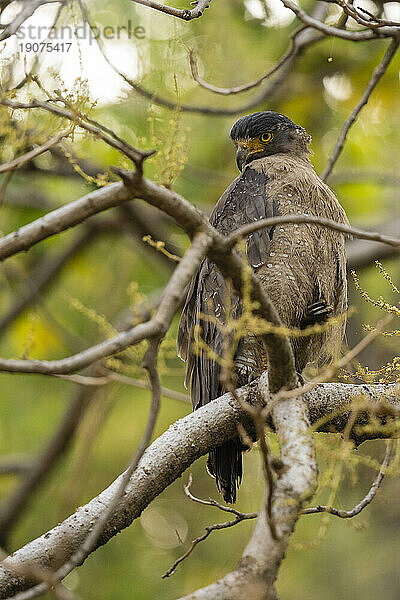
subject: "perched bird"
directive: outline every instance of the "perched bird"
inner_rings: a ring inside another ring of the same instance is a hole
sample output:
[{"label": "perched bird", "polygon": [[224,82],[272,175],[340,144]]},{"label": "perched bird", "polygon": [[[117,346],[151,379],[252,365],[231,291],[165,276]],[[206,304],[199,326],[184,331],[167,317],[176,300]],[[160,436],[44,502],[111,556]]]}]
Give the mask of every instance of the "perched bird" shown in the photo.
[{"label": "perched bird", "polygon": [[[348,225],[346,214],[331,190],[316,174],[310,162],[310,135],[284,115],[270,111],[262,111],[242,117],[233,125],[230,135],[237,148],[236,159],[240,174],[221,196],[210,217],[210,223],[224,236],[245,224],[273,216],[308,214],[326,218]],[[314,224],[284,224],[251,233],[247,239],[247,258],[263,288],[274,304],[284,325],[290,328],[302,328],[326,321],[329,316],[343,315],[347,307],[346,261],[344,234]],[[222,327],[226,320],[227,285],[223,277],[215,265],[205,258],[192,281],[181,317],[178,335],[178,354],[187,364],[186,384],[190,385],[193,410],[224,394],[220,364],[214,360],[206,346],[217,356],[222,356],[225,342]],[[245,448],[239,437],[211,450],[207,465],[209,473],[215,477],[218,488],[227,502],[235,502],[237,489],[242,477],[242,452]],[[291,338],[298,374],[302,372],[308,362],[329,358],[341,346],[345,325],[343,317],[338,324],[313,335]],[[250,332],[240,342],[235,354],[234,365],[237,386],[246,384],[266,369],[265,356],[260,340]],[[233,293],[230,305],[231,314],[235,319],[242,313],[241,299]],[[200,334],[204,345],[197,344]]]}]

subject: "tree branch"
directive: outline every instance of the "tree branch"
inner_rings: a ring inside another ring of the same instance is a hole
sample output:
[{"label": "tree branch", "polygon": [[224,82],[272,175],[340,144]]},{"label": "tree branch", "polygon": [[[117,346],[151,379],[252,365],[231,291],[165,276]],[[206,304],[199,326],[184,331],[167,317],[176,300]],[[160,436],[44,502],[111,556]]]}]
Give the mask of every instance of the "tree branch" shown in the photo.
[{"label": "tree branch", "polygon": [[400,43],[400,33],[398,32],[389,45],[382,60],[374,70],[361,98],[344,124],[341,130],[334,149],[326,167],[321,175],[321,180],[326,181],[330,174],[342,150],[346,140],[347,135],[351,127],[356,120],[361,110],[367,103],[373,91],[380,80],[387,70],[392,60],[396,53]]},{"label": "tree branch", "polygon": [[368,492],[365,496],[353,509],[349,510],[337,509],[333,507],[320,505],[304,509],[302,514],[315,514],[323,512],[331,514],[340,518],[352,518],[356,516],[370,504],[374,498],[383,480],[389,466],[393,458],[396,440],[389,440],[387,443],[385,456],[380,469]]},{"label": "tree branch", "polygon": [[216,507],[223,511],[235,515],[235,519],[227,522],[210,525],[205,527],[205,533],[199,536],[192,541],[187,551],[175,561],[171,567],[164,573],[163,578],[170,577],[175,571],[179,564],[181,564],[193,551],[197,545],[203,541],[214,531],[229,528],[245,520],[257,518],[257,513],[243,513],[231,507],[225,506],[210,498],[209,500],[203,500],[196,497],[189,491],[192,483],[192,475],[190,472],[188,484],[184,486],[184,490],[189,499],[200,504]]},{"label": "tree branch", "polygon": [[389,26],[400,27],[400,23],[396,21],[390,21],[385,19],[381,19],[377,17],[364,8],[362,7],[355,7],[352,3],[348,3],[344,0],[327,0],[341,7],[346,15],[365,27],[372,29]]},{"label": "tree branch", "polygon": [[4,40],[15,34],[23,23],[41,6],[46,4],[55,3],[55,2],[65,4],[67,0],[30,0],[25,2],[21,10],[11,23],[8,24],[0,35],[0,41]]},{"label": "tree branch", "polygon": [[0,239],[0,260],[3,260],[17,253],[28,249],[37,243],[51,236],[81,223],[91,216],[115,206],[118,206],[132,199],[132,195],[127,191],[121,183],[117,182],[94,191],[57,209],[9,234]]},{"label": "tree branch", "polygon": [[[311,28],[301,26],[292,36],[292,47],[288,54],[279,66],[280,70],[280,75],[263,90],[251,100],[243,105],[232,109],[228,108],[221,108],[209,106],[195,106],[176,103],[142,87],[123,73],[120,69],[115,66],[108,57],[105,47],[100,37],[96,36],[96,42],[104,58],[114,71],[134,90],[140,95],[152,102],[173,110],[218,116],[223,116],[236,115],[242,112],[246,112],[264,101],[273,94],[280,85],[285,82],[294,62],[305,48],[324,38],[323,34]],[[328,9],[324,2],[317,2],[313,15],[317,18],[324,18]],[[89,13],[86,8],[80,3],[83,18],[93,30],[93,26]]]},{"label": "tree branch", "polygon": [[32,271],[18,289],[9,309],[0,320],[0,334],[2,334],[13,321],[28,307],[32,308],[37,298],[59,275],[65,265],[83,249],[86,245],[91,243],[96,237],[101,230],[95,227],[90,227],[79,233],[69,246],[63,251],[51,257],[46,257],[35,265]]},{"label": "tree branch", "polygon": [[172,16],[180,18],[186,21],[201,17],[205,9],[209,7],[211,0],[196,0],[190,3],[197,5],[192,9],[179,9],[158,3],[153,0],[132,0],[134,3],[143,5]]},{"label": "tree branch", "polygon": [[25,163],[30,161],[40,155],[44,153],[51,148],[60,142],[63,138],[68,137],[71,133],[71,129],[63,131],[51,138],[41,145],[28,152],[23,155],[18,157],[7,163],[0,165],[0,174],[5,172],[14,170],[18,168]]},{"label": "tree branch", "polygon": [[211,242],[211,237],[204,233],[200,233],[194,237],[192,244],[173,273],[164,291],[163,296],[157,309],[151,320],[137,325],[83,351],[63,359],[51,361],[10,359],[0,359],[0,371],[51,374],[69,374],[81,369],[109,356],[117,354],[130,346],[138,343],[145,339],[149,340],[164,335],[169,327],[177,309],[180,304],[182,292],[206,254]]},{"label": "tree branch", "polygon": [[0,545],[6,548],[6,542],[10,531],[18,518],[26,507],[27,501],[31,499],[33,493],[55,465],[57,461],[66,450],[72,439],[77,427],[95,392],[95,388],[81,388],[73,402],[68,407],[59,425],[49,441],[34,461],[30,470],[24,474],[21,482],[8,498],[4,500],[0,506]]},{"label": "tree branch", "polygon": [[[162,331],[171,318],[170,307],[179,305],[176,295],[188,282],[196,267],[206,255],[218,266],[224,276],[232,281],[236,291],[240,294],[242,286],[242,266],[240,258],[234,253],[227,252],[239,238],[266,225],[289,222],[311,222],[371,240],[377,240],[398,247],[400,243],[399,239],[372,232],[366,232],[317,217],[305,215],[292,215],[262,220],[243,227],[227,238],[218,234],[203,214],[180,195],[128,170],[113,168],[123,178],[123,183],[117,183],[107,186],[50,213],[0,240],[0,259],[27,248],[41,240],[82,221],[90,215],[135,197],[142,199],[170,216],[192,237],[198,232],[203,232],[198,239],[197,247],[188,250],[194,261],[190,268],[190,276],[186,272],[182,281],[177,268],[166,289],[161,305],[152,319],[74,355],[58,360],[49,361],[41,360],[0,359],[0,371],[52,374],[70,374],[108,356],[119,353],[129,346],[143,340],[152,338]],[[269,355],[270,373],[274,378],[277,374],[276,388],[272,385],[274,393],[287,384],[284,376],[290,369],[290,343],[284,338],[271,333],[264,336]],[[276,310],[265,296],[255,275],[251,274],[253,298],[261,305],[258,313],[269,322],[279,326],[280,322]],[[160,317],[166,309],[167,319]],[[174,297],[173,304],[167,304]]]},{"label": "tree branch", "polygon": [[[126,493],[112,514],[97,545],[105,543],[139,516],[145,507],[192,464],[198,458],[216,445],[221,444],[237,435],[237,424],[243,422],[249,427],[249,418],[245,410],[237,404],[230,394],[225,395],[176,422],[146,450],[126,489]],[[16,576],[14,570],[33,563],[47,570],[56,571],[81,545],[93,524],[113,497],[121,481],[121,476],[113,484],[63,522],[39,538],[23,547],[4,560],[0,569],[0,598],[6,598],[30,586],[26,578]],[[400,410],[400,402],[397,385],[355,385],[338,383],[320,385],[304,396],[309,411],[310,421],[319,431],[332,432],[344,432],[351,410],[351,403],[360,399],[361,394],[373,414],[383,419],[398,414]],[[257,382],[237,391],[241,400],[255,405],[258,401]],[[373,419],[367,433],[369,440],[387,436]],[[354,427],[365,426],[369,421],[368,410],[358,410]]]},{"label": "tree branch", "polygon": [[[139,172],[142,172],[143,164],[144,160],[153,155],[156,151],[142,151],[135,148],[118,136],[111,130],[103,125],[85,115],[78,112],[72,107],[70,107],[62,96],[58,96],[50,101],[46,102],[34,99],[30,102],[22,102],[5,98],[0,98],[0,105],[15,109],[22,109],[27,110],[39,108],[49,112],[59,117],[67,119],[72,123],[82,128],[97,137],[129,158],[135,165]],[[62,108],[55,102],[61,102],[69,108]]]},{"label": "tree branch", "polygon": [[378,232],[371,232],[346,225],[337,222],[326,218],[306,214],[302,215],[290,215],[265,219],[260,220],[240,227],[227,237],[227,246],[232,247],[240,239],[245,237],[251,233],[260,229],[266,227],[290,223],[307,223],[314,224],[347,234],[365,240],[376,241],[390,245],[396,248],[400,248],[400,238],[388,236],[382,234]]},{"label": "tree branch", "polygon": [[200,86],[207,90],[217,94],[226,96],[233,95],[244,92],[259,86],[263,82],[271,77],[282,68],[287,61],[294,55],[296,54],[296,50],[295,37],[298,32],[295,33],[293,37],[290,50],[269,70],[266,73],[256,80],[250,83],[238,86],[227,88],[218,87],[210,84],[200,77],[198,70],[196,55],[193,48],[189,48],[189,59],[192,77]]},{"label": "tree branch", "polygon": [[[358,239],[352,239],[347,244],[347,257],[349,270],[357,270],[368,266],[376,260],[380,260],[394,257],[398,255],[398,249],[394,246],[383,244],[378,241],[371,241],[366,243]],[[394,218],[391,220],[377,225],[375,230],[382,234],[391,236],[400,230],[400,218]]]},{"label": "tree branch", "polygon": [[281,0],[284,6],[292,11],[297,17],[301,21],[306,25],[315,29],[327,36],[332,36],[347,40],[356,41],[364,41],[384,37],[395,37],[398,35],[398,31],[396,27],[384,27],[378,30],[360,31],[350,31],[327,25],[321,21],[309,15],[291,0]]}]

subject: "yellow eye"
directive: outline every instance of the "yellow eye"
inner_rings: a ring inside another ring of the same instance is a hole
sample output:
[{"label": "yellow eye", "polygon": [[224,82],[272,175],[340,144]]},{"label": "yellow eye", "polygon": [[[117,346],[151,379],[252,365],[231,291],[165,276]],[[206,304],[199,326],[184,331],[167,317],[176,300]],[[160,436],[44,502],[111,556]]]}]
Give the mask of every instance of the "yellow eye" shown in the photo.
[{"label": "yellow eye", "polygon": [[271,141],[273,137],[273,134],[270,132],[265,133],[261,134],[259,138],[262,143],[267,143]]}]

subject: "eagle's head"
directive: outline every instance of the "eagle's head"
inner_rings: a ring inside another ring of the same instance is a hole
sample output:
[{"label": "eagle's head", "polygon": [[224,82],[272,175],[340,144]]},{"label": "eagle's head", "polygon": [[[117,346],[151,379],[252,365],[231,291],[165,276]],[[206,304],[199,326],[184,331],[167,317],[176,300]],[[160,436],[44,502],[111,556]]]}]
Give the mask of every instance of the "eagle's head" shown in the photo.
[{"label": "eagle's head", "polygon": [[308,148],[311,138],[303,128],[297,125],[284,115],[271,111],[262,111],[247,115],[239,119],[232,127],[230,135],[237,148],[236,161],[240,171],[245,165],[256,159],[279,153],[303,154],[309,152]]}]

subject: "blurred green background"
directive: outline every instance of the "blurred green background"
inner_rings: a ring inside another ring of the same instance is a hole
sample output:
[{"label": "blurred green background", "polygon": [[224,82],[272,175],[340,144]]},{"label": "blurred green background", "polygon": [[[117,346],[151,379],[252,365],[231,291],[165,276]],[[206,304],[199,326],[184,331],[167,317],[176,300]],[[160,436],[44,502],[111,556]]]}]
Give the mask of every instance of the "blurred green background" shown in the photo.
[{"label": "blurred green background", "polygon": [[[87,2],[93,21],[100,26],[132,23],[145,29],[145,39],[108,40],[104,46],[118,68],[148,90],[179,104],[235,109],[251,101],[258,89],[231,97],[218,96],[200,88],[189,75],[188,46],[196,49],[201,77],[218,86],[232,86],[252,81],[272,67],[289,45],[289,36],[299,24],[274,1],[245,0],[214,1],[201,19],[186,23],[123,0]],[[242,112],[221,117],[166,109],[142,97],[113,74],[101,56],[82,42],[58,58],[60,67],[38,66],[41,83],[49,90],[61,89],[99,121],[135,146],[159,152],[145,163],[145,176],[170,186],[207,213],[236,174],[234,153],[228,130]],[[42,296],[1,333],[0,356],[56,359],[88,346],[107,336],[106,326],[89,311],[105,317],[104,323],[116,323],[138,297],[136,289],[153,300],[157,298],[173,269],[124,222],[126,215],[115,210],[106,214],[121,223],[94,236],[65,266]],[[226,520],[221,512],[191,503],[182,492],[188,472],[150,505],[133,525],[97,551],[65,580],[68,587],[87,600],[176,598],[213,581],[235,567],[254,525],[251,521],[209,536],[168,580],[160,577],[207,524]],[[366,600],[379,597],[398,600],[400,592],[400,486],[398,480],[388,476],[372,505],[351,522],[314,514],[301,518],[277,584],[283,600]],[[70,447],[32,498],[8,539],[8,550],[14,550],[53,526],[106,487],[126,466],[141,436],[149,408],[149,392],[117,383],[98,389],[84,415]],[[329,38],[307,49],[274,95],[253,109],[278,110],[306,128],[313,138],[314,164],[318,173],[324,168],[342,125],[360,97],[375,65],[379,62],[389,41],[355,43]],[[397,56],[349,135],[330,181],[354,225],[370,227],[400,217],[398,164],[400,159],[399,60]],[[109,165],[130,166],[116,151],[90,136],[78,132],[59,155],[45,154],[13,175],[2,197],[0,228],[5,234],[82,195],[99,185],[99,178],[80,177],[63,155],[71,151],[78,165],[91,176],[108,171]],[[5,457],[35,456],[51,435],[80,389],[75,383],[41,376],[0,374],[0,451]],[[333,500],[335,506],[350,508],[366,493],[376,473],[371,459],[382,459],[384,442],[368,442],[341,462],[337,460],[340,439],[319,434],[317,438],[322,485],[314,504]],[[1,263],[0,312],[4,316],[29,287],[34,268],[67,248],[78,232],[74,229],[42,242],[27,252]],[[43,112],[12,113],[0,110],[1,163],[24,151],[32,140],[43,141],[67,124]],[[245,512],[258,510],[264,487],[257,446],[245,456],[245,473],[237,507]],[[177,317],[161,353],[163,385],[183,392],[184,365],[176,356]],[[356,309],[347,326],[351,345],[363,336],[363,323],[374,324],[383,315],[363,300],[350,281],[350,299]],[[399,347],[394,338],[380,338],[359,358],[373,370],[395,357]],[[374,265],[359,272],[362,287],[373,297],[381,295],[390,303],[400,302]],[[164,397],[155,437],[191,410],[188,404]],[[193,493],[201,497],[218,497],[213,480],[205,473],[205,457],[193,465]],[[189,240],[169,222],[163,225],[166,238],[183,253]],[[6,502],[20,476],[3,473],[0,477],[0,500]],[[123,373],[145,379],[140,367],[140,352],[119,365]],[[23,55],[15,63],[2,62],[2,80],[23,75]],[[60,22],[80,24],[83,20],[76,7],[68,6]],[[400,271],[397,258],[383,261],[394,282],[399,281]],[[24,87],[28,97],[43,97],[35,83]],[[51,21],[55,13],[47,8],[39,17]],[[336,475],[341,481],[339,488],[330,489]],[[330,17],[332,23],[337,15],[332,5]],[[149,222],[160,218],[153,210]],[[314,2],[302,4],[310,12]]]}]

